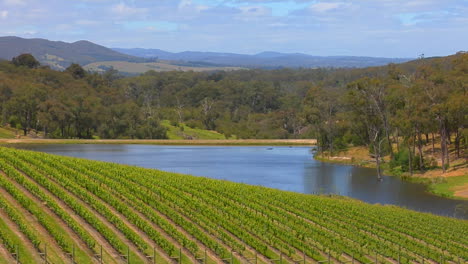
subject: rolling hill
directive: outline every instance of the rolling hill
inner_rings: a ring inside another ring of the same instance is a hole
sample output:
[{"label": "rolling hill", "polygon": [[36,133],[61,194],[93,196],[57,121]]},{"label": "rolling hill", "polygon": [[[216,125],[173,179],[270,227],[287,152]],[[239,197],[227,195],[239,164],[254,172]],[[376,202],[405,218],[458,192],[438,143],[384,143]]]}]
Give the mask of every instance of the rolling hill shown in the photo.
[{"label": "rolling hill", "polygon": [[113,50],[130,55],[148,58],[156,58],[165,60],[208,63],[217,65],[245,67],[250,68],[278,68],[285,67],[296,68],[301,67],[306,68],[329,67],[342,68],[340,67],[356,68],[385,65],[389,63],[400,63],[412,60],[409,58],[386,58],[370,57],[348,56],[312,56],[307,54],[297,53],[264,52],[252,55],[229,53],[203,52],[188,51],[177,53],[173,53],[157,49],[143,49],[139,48],[131,49],[115,48]]},{"label": "rolling hill", "polygon": [[[124,49],[118,48],[112,49],[84,40],[71,43],[41,39],[28,39],[12,36],[0,37],[0,59],[10,60],[14,57],[24,53],[30,53],[44,65],[48,65],[55,69],[63,70],[72,63],[77,63],[83,66],[91,64],[88,69],[100,70],[109,67],[110,62],[120,62],[114,67],[123,72],[130,73],[140,73],[150,70],[162,71],[167,70],[192,70],[196,71],[229,70],[238,69],[238,67],[249,68],[279,68],[286,67],[293,68],[342,67],[355,68],[384,65],[391,63],[399,63],[411,60],[406,58],[383,58],[348,56],[315,56],[299,53],[264,52],[252,55],[229,53],[205,52],[188,51],[177,53],[173,53],[157,49]],[[236,67],[234,68],[223,68],[225,67]]]},{"label": "rolling hill", "polygon": [[84,40],[70,43],[59,41],[51,41],[44,39],[27,39],[11,36],[6,37],[0,37],[0,58],[8,60],[23,53],[30,53],[43,64],[48,65],[55,69],[63,70],[72,63],[76,63],[83,65],[98,61],[117,61],[140,62],[148,61],[145,59],[120,53],[105,47]]}]

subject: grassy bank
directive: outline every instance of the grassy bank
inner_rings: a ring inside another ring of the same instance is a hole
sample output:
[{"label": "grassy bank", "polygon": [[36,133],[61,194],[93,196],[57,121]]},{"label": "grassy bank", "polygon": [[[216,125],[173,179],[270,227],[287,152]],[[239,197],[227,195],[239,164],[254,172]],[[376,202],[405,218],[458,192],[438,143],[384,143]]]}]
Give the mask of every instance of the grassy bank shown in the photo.
[{"label": "grassy bank", "polygon": [[149,263],[147,256],[155,257],[156,263],[174,263],[174,259],[184,264],[196,263],[199,258],[204,263],[223,263],[225,259],[234,264],[246,263],[253,259],[260,264],[273,263],[279,260],[283,263],[313,263],[330,261],[334,263],[357,262],[401,263],[438,262],[441,258],[446,263],[468,260],[467,221],[417,212],[394,206],[373,205],[345,197],[309,195],[225,181],[116,164],[0,147],[0,212],[7,221],[0,223],[0,244],[11,253],[16,249],[6,246],[5,241],[13,241],[14,233],[24,233],[24,239],[16,242],[31,254],[30,258],[20,258],[22,264],[43,254],[43,241],[47,241],[49,260],[54,263],[71,263],[71,251],[78,263],[89,263],[94,256],[102,254],[107,263],[120,263],[130,257],[132,263]]},{"label": "grassy bank", "polygon": [[0,138],[4,139],[8,139],[15,138],[16,135],[15,130],[8,128],[6,128],[0,127]]},{"label": "grassy bank", "polygon": [[[422,172],[415,172],[412,176],[408,173],[396,173],[390,169],[388,161],[391,159],[387,156],[383,158],[386,162],[382,163],[382,168],[385,175],[392,176],[398,176],[405,180],[424,184],[428,186],[428,191],[436,195],[449,198],[462,199],[468,199],[468,170],[466,161],[460,160],[453,162],[457,165],[448,169],[444,174],[441,168],[435,168]],[[347,150],[332,156],[328,155],[327,153],[323,155],[316,155],[314,159],[324,162],[365,167],[370,168],[376,168],[374,160],[370,157],[369,152],[365,147],[352,147]]]}]

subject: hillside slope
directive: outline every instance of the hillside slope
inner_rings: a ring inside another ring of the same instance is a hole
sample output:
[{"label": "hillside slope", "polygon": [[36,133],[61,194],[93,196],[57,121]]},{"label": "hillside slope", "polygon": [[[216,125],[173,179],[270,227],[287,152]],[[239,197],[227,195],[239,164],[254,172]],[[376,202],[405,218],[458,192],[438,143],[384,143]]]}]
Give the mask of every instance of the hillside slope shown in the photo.
[{"label": "hillside slope", "polygon": [[191,66],[177,65],[172,62],[168,61],[148,62],[136,63],[138,62],[118,61],[100,61],[88,64],[83,67],[85,69],[94,72],[103,72],[108,69],[112,68],[120,72],[132,75],[141,74],[150,71],[162,72],[169,71],[190,71],[199,72],[222,71],[229,71],[238,70],[242,68],[236,67],[231,67],[203,66]]},{"label": "hillside slope", "polygon": [[188,51],[177,53],[173,53],[157,49],[144,49],[138,48],[132,49],[114,48],[113,50],[129,55],[148,58],[156,58],[166,60],[197,62],[209,63],[217,65],[234,66],[253,68],[278,68],[282,67],[295,68],[303,67],[304,68],[330,67],[341,68],[339,67],[358,68],[385,65],[391,63],[402,63],[411,60],[410,58],[385,58],[357,56],[315,56],[299,53],[262,52],[254,55],[230,53],[206,52]]},{"label": "hillside slope", "polygon": [[83,65],[98,61],[126,61],[141,62],[145,61],[144,59],[120,53],[105,47],[84,40],[70,43],[59,41],[51,41],[44,39],[27,39],[9,36],[7,37],[0,37],[0,58],[8,60],[23,53],[30,53],[43,64],[49,65],[56,69],[63,69],[67,67],[72,63],[76,63]]},{"label": "hillside slope", "polygon": [[[259,263],[271,263],[277,260],[283,263],[314,263],[318,261],[370,263],[376,261],[380,263],[421,263],[461,263],[468,259],[468,221],[420,213],[392,206],[371,205],[347,198],[318,196],[281,191],[267,188],[141,168],[6,148],[0,148],[0,249],[0,261],[12,260],[11,253],[21,252],[21,263],[36,263],[35,259],[46,256],[48,261],[55,263],[68,263],[72,260],[82,263],[96,263],[102,258],[107,263],[119,263],[125,260],[131,263],[195,263],[199,260],[205,263],[245,263],[252,261]],[[18,241],[13,233],[21,234],[22,240]]]}]

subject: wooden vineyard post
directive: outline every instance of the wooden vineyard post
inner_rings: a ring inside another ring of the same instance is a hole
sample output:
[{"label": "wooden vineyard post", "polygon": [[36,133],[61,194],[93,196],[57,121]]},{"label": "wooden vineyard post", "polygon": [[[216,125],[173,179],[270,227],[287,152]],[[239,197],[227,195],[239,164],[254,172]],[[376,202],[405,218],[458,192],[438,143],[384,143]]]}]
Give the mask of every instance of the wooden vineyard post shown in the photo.
[{"label": "wooden vineyard post", "polygon": [[179,248],[179,256],[177,257],[178,256],[174,257],[171,257],[171,259],[178,259],[177,262],[180,263],[181,263],[182,252],[181,254],[182,250],[183,249]]},{"label": "wooden vineyard post", "polygon": [[100,264],[104,263],[103,262],[103,256],[102,245],[100,245],[100,252],[99,254],[95,254],[95,258],[96,258],[98,259]]},{"label": "wooden vineyard post", "polygon": [[398,264],[400,264],[400,260],[401,250],[401,246],[399,243],[398,257]]},{"label": "wooden vineyard post", "polygon": [[156,250],[154,246],[153,249],[153,255],[151,256],[152,255],[147,255],[146,257],[147,259],[151,259],[153,264],[157,263],[156,262]]},{"label": "wooden vineyard post", "polygon": [[15,259],[16,263],[17,264],[21,263],[19,261],[19,256],[18,245],[15,244],[15,251],[16,252],[12,253],[12,255]]},{"label": "wooden vineyard post", "polygon": [[204,264],[206,264],[207,260],[207,250],[205,246],[204,253],[204,257],[195,258],[197,259],[195,260],[202,262]]},{"label": "wooden vineyard post", "polygon": [[47,260],[47,244],[45,244],[44,247],[44,252],[38,254],[44,259],[44,263],[48,264],[46,263],[48,263]]},{"label": "wooden vineyard post", "polygon": [[255,258],[249,259],[247,259],[248,264],[249,263],[253,263],[251,261],[255,260],[253,261],[256,261],[254,263],[257,264],[257,253],[255,253]]},{"label": "wooden vineyard post", "polygon": [[223,261],[226,260],[230,260],[230,264],[233,264],[233,254],[234,252],[231,248],[231,251],[230,258],[226,258],[222,259]]},{"label": "wooden vineyard post", "polygon": [[327,260],[318,261],[318,263],[326,263],[330,264],[331,262],[331,256],[330,249],[328,249],[327,258]]},{"label": "wooden vineyard post", "polygon": [[18,245],[15,245],[16,250],[15,248],[16,254],[16,263],[19,264],[20,263],[19,260],[19,254]]},{"label": "wooden vineyard post", "polygon": [[[350,263],[354,264],[354,252],[352,252],[351,259],[352,260],[342,261],[342,263]],[[346,253],[344,252],[343,252],[342,255]]]},{"label": "wooden vineyard post", "polygon": [[[130,256],[129,247],[127,244],[127,253],[126,255],[122,255],[122,253],[120,256],[125,259],[127,264],[131,263],[130,262]],[[102,253],[101,254],[102,256]]]},{"label": "wooden vineyard post", "polygon": [[274,263],[278,262],[276,263],[282,263],[282,252],[280,252],[280,256],[279,259],[272,259],[270,260]]},{"label": "wooden vineyard post", "polygon": [[74,264],[75,264],[75,247],[73,243],[72,245],[72,249],[71,253],[65,253],[70,256],[71,260],[71,263]]}]

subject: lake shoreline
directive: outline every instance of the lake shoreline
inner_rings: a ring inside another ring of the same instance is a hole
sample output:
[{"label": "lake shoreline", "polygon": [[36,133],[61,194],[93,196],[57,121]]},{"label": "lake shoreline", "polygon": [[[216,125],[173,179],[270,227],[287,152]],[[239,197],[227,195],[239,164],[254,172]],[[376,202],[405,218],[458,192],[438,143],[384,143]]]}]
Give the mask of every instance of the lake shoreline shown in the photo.
[{"label": "lake shoreline", "polygon": [[10,145],[11,144],[117,144],[133,144],[156,145],[189,145],[212,146],[316,146],[316,140],[312,139],[260,139],[218,140],[169,140],[165,139],[143,140],[121,139],[33,139],[27,138],[29,139],[0,139],[0,144]]},{"label": "lake shoreline", "polygon": [[[440,169],[429,170],[422,173],[416,173],[411,176],[407,173],[400,175],[393,173],[389,169],[382,171],[386,176],[399,177],[403,180],[411,182],[424,184],[426,187],[428,192],[434,195],[455,200],[468,200],[468,175],[466,174],[467,168],[463,168],[459,169],[453,169],[445,174],[453,173],[463,174],[459,176],[446,176],[442,174],[442,170]],[[314,159],[321,162],[369,168],[376,168],[376,165],[372,161],[363,159],[362,157],[346,156],[326,156],[314,155]]]}]

